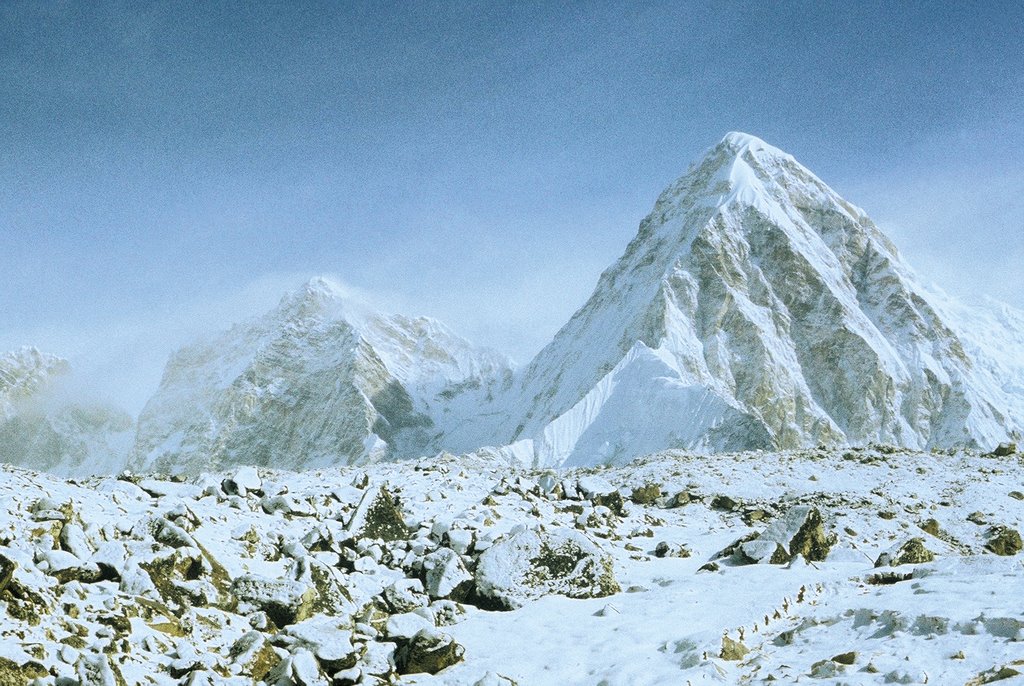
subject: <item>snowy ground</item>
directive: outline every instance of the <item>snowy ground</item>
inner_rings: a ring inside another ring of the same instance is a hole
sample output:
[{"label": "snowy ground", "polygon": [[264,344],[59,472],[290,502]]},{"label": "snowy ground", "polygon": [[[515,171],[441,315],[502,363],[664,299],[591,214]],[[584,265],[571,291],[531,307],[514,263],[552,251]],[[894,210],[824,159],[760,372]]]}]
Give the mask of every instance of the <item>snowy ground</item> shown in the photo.
[{"label": "snowy ground", "polygon": [[[1024,556],[1017,553],[1024,509],[1023,455],[925,454],[876,447],[872,449],[702,456],[669,452],[651,456],[621,468],[556,472],[523,471],[486,454],[387,465],[296,473],[243,470],[181,482],[146,477],[69,481],[10,467],[0,468],[0,683],[90,684],[496,684],[877,683],[980,684],[1024,673]],[[738,539],[769,529],[760,542],[810,533],[828,550],[823,559],[753,564],[749,555],[715,556]],[[876,567],[876,559],[917,537],[934,556],[932,561]],[[825,523],[812,532],[814,509]]]}]

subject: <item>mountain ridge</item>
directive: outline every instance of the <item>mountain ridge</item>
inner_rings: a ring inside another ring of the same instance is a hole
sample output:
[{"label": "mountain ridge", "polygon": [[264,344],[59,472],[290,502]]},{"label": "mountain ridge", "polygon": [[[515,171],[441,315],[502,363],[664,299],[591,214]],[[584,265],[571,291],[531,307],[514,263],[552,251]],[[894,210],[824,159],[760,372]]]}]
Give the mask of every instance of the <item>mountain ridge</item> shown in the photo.
[{"label": "mountain ridge", "polygon": [[376,313],[326,278],[317,277],[282,298],[276,309],[176,351],[168,362],[160,387],[140,414],[128,465],[135,470],[204,471],[246,462],[292,469],[418,457],[442,451],[466,453],[491,444],[510,459],[543,467],[621,463],[645,453],[674,448],[708,452],[890,443],[909,448],[989,448],[1024,434],[1024,314],[1005,304],[970,309],[922,283],[889,238],[869,218],[790,155],[749,134],[731,131],[661,193],[622,255],[601,274],[593,293],[527,366],[516,369],[504,355],[473,346],[436,319]]}]

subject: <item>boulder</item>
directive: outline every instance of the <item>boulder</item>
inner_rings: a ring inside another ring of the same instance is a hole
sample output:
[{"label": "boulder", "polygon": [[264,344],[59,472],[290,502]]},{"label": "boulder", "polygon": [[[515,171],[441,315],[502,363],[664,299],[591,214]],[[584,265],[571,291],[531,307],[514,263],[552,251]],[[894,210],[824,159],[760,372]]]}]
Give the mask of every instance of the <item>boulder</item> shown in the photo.
[{"label": "boulder", "polygon": [[439,599],[443,598],[464,599],[472,586],[473,576],[468,572],[459,555],[449,548],[441,548],[423,558],[423,568],[425,572],[426,589],[431,598]]},{"label": "boulder", "polygon": [[812,506],[800,505],[792,508],[766,528],[762,533],[748,536],[739,540],[719,553],[715,558],[732,557],[734,561],[744,564],[758,563],[783,564],[801,555],[808,561],[822,561],[827,557],[834,540],[825,534],[823,520],[819,510]]},{"label": "boulder", "polygon": [[241,612],[257,610],[265,612],[277,627],[284,627],[301,621],[311,616],[316,598],[316,590],[308,584],[291,579],[283,578],[276,579],[250,574],[237,577],[231,585],[231,592],[239,601],[239,608]]},{"label": "boulder", "polygon": [[552,594],[576,598],[605,597],[621,590],[614,576],[612,560],[600,547],[584,534],[576,530],[560,528],[545,531],[523,530],[503,537],[481,555],[478,561],[475,578],[477,595],[499,608],[516,609],[529,600]]},{"label": "boulder", "polygon": [[923,538],[912,538],[905,542],[895,551],[883,552],[875,562],[875,567],[890,566],[894,567],[906,564],[922,564],[934,560],[934,554],[925,547]]},{"label": "boulder", "polygon": [[462,660],[464,653],[464,648],[447,635],[436,631],[424,630],[417,634],[409,641],[400,647],[395,654],[395,664],[399,674],[407,674],[422,673],[435,674],[447,667],[457,663]]},{"label": "boulder", "polygon": [[1005,556],[1011,556],[1016,554],[1022,550],[1022,539],[1020,533],[1014,529],[1006,526],[994,526],[989,532],[985,548],[996,555]]},{"label": "boulder", "polygon": [[395,499],[385,487],[379,486],[365,492],[347,526],[348,533],[355,539],[375,539],[389,542],[407,539],[409,533],[401,511]]}]

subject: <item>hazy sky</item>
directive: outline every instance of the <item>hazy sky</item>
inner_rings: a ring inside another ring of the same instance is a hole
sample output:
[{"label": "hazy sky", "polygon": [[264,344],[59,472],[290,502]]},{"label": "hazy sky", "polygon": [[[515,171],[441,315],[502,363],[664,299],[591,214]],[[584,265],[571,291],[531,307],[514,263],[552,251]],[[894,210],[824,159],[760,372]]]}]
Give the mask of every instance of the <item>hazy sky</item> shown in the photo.
[{"label": "hazy sky", "polygon": [[790,152],[887,230],[922,275],[967,298],[989,294],[1020,306],[1024,291],[1024,3],[953,3],[428,3],[0,3],[0,350],[28,343],[71,357],[134,406],[154,389],[167,350],[201,332],[268,308],[307,275],[333,274],[390,310],[437,316],[468,337],[527,361],[586,298],[602,270],[617,258],[660,191],[728,130],[748,131]]}]

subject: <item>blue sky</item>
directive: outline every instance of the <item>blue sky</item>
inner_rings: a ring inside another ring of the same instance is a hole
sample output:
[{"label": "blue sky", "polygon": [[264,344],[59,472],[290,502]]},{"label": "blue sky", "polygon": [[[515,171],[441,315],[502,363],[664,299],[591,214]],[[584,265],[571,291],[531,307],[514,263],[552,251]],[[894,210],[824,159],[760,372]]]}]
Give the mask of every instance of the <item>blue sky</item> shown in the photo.
[{"label": "blue sky", "polygon": [[437,316],[468,337],[527,360],[587,297],[601,271],[619,255],[659,192],[728,130],[749,131],[786,150],[877,220],[925,277],[968,299],[988,294],[1020,306],[1024,296],[1024,6],[1020,3],[534,3],[11,3],[0,4],[0,349],[28,343],[76,358],[136,401],[152,390],[168,350],[200,332],[267,308],[305,276],[331,273],[386,309]]}]

